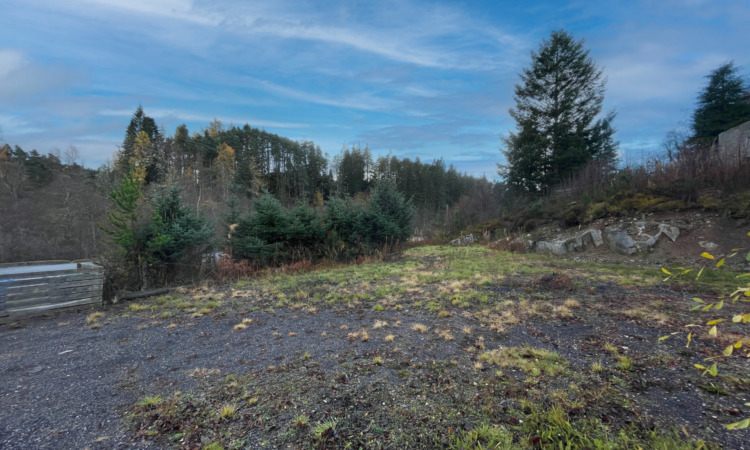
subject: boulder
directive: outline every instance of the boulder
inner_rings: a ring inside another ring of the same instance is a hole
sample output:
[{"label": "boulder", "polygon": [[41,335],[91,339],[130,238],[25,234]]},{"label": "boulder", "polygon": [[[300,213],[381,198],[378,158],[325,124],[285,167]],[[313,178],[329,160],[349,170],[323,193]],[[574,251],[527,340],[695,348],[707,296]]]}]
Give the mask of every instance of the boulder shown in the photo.
[{"label": "boulder", "polygon": [[680,232],[679,228],[662,223],[658,225],[659,234],[662,234],[668,237],[673,243],[679,236]]},{"label": "boulder", "polygon": [[609,228],[605,228],[604,239],[608,246],[613,252],[625,255],[633,255],[637,250],[636,242],[630,237],[626,231],[620,229],[608,227]]},{"label": "boulder", "polygon": [[473,234],[468,234],[460,237],[449,242],[450,245],[455,246],[469,245],[475,242],[476,238]]},{"label": "boulder", "polygon": [[591,247],[598,247],[604,243],[602,237],[601,231],[596,229],[590,229],[577,236],[566,239],[560,239],[549,241],[540,241],[536,243],[536,251],[539,253],[551,253],[557,255],[563,255],[567,253],[579,252]]},{"label": "boulder", "polygon": [[536,243],[536,251],[539,253],[551,253],[557,255],[565,255],[567,252],[567,246],[565,241],[559,240],[552,241],[540,241]]}]

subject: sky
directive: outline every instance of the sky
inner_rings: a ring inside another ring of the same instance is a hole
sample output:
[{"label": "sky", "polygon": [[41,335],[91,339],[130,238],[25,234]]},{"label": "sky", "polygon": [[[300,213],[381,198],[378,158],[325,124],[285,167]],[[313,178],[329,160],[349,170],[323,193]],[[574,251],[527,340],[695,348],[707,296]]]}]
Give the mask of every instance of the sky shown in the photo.
[{"label": "sky", "polygon": [[686,128],[707,74],[722,64],[733,60],[745,77],[750,69],[750,0],[518,1],[380,1],[74,0],[3,0],[0,16],[0,142],[46,153],[77,148],[79,161],[92,168],[108,162],[121,143],[131,116],[139,104],[169,136],[184,122],[191,132],[199,132],[216,118],[226,126],[247,124],[296,140],[312,140],[331,156],[352,145],[369,146],[374,155],[392,155],[429,162],[440,157],[463,173],[495,179],[497,163],[504,163],[501,139],[516,127],[509,113],[519,73],[530,64],[531,54],[553,30],[565,29],[583,42],[607,80],[604,109],[618,112],[614,123],[623,163],[633,163],[658,153],[668,131]]}]

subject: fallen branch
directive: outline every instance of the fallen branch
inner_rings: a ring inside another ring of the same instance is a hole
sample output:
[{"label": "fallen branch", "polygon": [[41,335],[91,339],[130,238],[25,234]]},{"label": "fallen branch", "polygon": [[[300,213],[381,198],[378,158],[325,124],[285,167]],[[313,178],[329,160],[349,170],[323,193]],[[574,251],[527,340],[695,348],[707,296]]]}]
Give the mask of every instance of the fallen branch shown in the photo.
[{"label": "fallen branch", "polygon": [[134,299],[166,294],[173,290],[175,288],[160,288],[151,290],[134,292],[122,290],[117,293],[113,300],[113,304],[123,300],[130,300]]}]

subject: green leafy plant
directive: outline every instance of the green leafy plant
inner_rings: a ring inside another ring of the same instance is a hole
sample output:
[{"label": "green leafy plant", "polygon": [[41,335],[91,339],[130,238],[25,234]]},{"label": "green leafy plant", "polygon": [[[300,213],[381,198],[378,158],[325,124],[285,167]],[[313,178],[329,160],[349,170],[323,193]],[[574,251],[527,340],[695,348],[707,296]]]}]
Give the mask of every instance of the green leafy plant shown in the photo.
[{"label": "green leafy plant", "polygon": [[[692,301],[697,304],[690,309],[694,312],[703,313],[712,312],[716,314],[724,308],[727,303],[732,304],[750,302],[750,282],[747,282],[744,287],[737,287],[728,297],[721,297],[713,301],[707,301],[699,297],[693,297]],[[750,348],[744,346],[743,341],[749,337],[745,336],[724,348],[721,354],[710,356],[704,359],[705,364],[694,363],[694,367],[702,371],[702,376],[709,375],[715,378],[718,374],[720,361],[742,351],[750,358]],[[711,337],[718,337],[720,324],[727,322],[747,324],[750,320],[750,312],[734,314],[729,317],[714,317],[702,324],[698,323],[692,323],[687,325],[686,347],[689,347],[693,339],[693,329],[708,329],[707,334]],[[704,251],[701,256],[710,261],[716,261],[713,266],[717,269],[723,267],[727,259],[737,256],[744,249],[734,248],[730,254],[717,260],[716,256]],[[673,273],[662,267],[662,271],[669,276],[665,280],[687,275],[691,270],[680,267]],[[750,417],[724,426],[730,430],[748,428],[750,424]],[[658,338],[660,342],[682,333],[677,331]],[[695,279],[700,279],[709,263],[705,263],[698,272]],[[750,273],[744,273],[737,276],[738,280],[748,279]]]}]

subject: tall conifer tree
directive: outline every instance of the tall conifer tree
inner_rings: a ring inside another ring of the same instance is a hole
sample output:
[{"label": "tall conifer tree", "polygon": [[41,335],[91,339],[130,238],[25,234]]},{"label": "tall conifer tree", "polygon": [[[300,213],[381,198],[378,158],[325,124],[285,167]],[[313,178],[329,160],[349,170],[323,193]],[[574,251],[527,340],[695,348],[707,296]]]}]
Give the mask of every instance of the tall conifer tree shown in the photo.
[{"label": "tall conifer tree", "polygon": [[516,107],[510,110],[510,114],[516,121],[516,129],[504,140],[507,165],[499,166],[499,173],[506,178],[510,185],[522,191],[533,193],[543,193],[566,178],[573,175],[592,159],[599,161],[606,167],[611,168],[616,161],[617,144],[613,139],[614,130],[612,126],[614,111],[600,118],[604,96],[605,84],[601,71],[589,56],[589,51],[584,49],[582,41],[576,41],[567,31],[554,31],[548,40],[543,41],[537,53],[532,52],[531,66],[524,69],[520,76],[522,83],[515,86]]},{"label": "tall conifer tree", "polygon": [[731,62],[722,65],[707,76],[709,81],[698,97],[698,106],[693,115],[693,140],[700,142],[711,141],[722,132],[733,127],[750,120],[750,99],[745,89],[744,82],[739,73],[739,68]]}]

